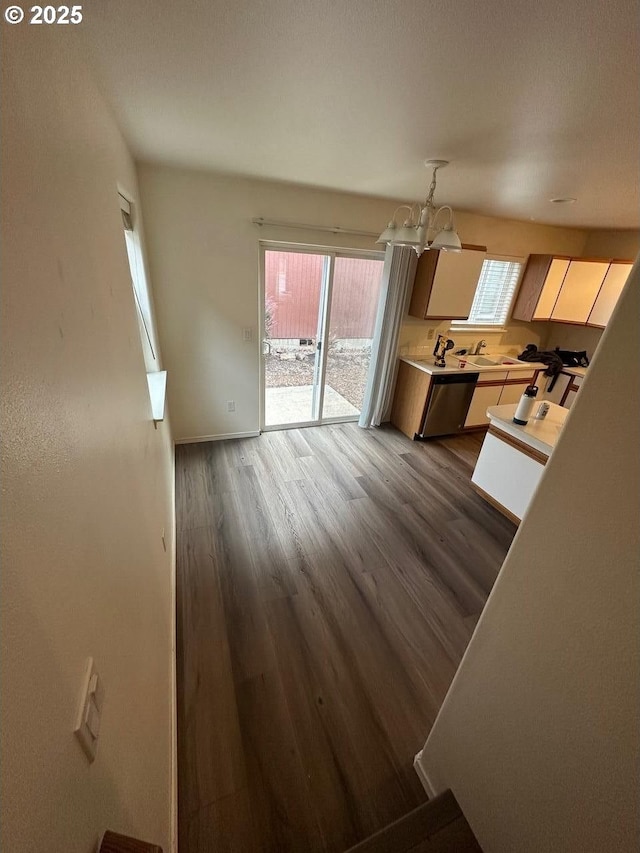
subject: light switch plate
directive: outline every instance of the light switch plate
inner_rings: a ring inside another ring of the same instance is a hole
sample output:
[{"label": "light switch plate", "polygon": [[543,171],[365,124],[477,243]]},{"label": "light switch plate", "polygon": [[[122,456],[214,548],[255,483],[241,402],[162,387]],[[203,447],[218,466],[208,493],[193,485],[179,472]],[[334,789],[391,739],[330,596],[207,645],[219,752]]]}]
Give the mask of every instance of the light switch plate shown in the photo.
[{"label": "light switch plate", "polygon": [[98,737],[100,729],[102,711],[104,703],[104,688],[101,680],[96,670],[93,658],[89,658],[86,665],[78,711],[74,731],[89,761],[93,762],[96,755]]}]

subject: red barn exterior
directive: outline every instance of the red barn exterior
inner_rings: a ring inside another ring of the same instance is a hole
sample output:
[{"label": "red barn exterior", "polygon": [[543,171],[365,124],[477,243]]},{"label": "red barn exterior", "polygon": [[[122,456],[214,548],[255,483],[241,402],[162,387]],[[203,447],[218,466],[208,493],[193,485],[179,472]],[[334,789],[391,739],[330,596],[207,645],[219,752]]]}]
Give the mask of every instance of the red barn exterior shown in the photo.
[{"label": "red barn exterior", "polygon": [[[317,333],[319,303],[326,259],[321,255],[269,250],[265,254],[265,288],[268,317],[267,335],[273,339],[294,339],[315,338]],[[330,327],[330,337],[340,339],[372,338],[378,303],[383,261],[370,259],[338,257],[335,261]]]}]

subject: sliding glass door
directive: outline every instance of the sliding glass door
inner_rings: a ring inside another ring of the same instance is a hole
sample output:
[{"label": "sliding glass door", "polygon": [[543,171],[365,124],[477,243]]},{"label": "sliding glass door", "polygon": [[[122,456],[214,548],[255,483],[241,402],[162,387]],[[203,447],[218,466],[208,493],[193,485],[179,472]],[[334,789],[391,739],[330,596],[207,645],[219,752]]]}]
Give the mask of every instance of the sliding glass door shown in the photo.
[{"label": "sliding glass door", "polygon": [[383,260],[380,254],[359,255],[296,249],[263,247],[264,293],[263,334],[262,429],[272,429],[358,419],[360,413],[370,361],[373,332],[380,294]]}]

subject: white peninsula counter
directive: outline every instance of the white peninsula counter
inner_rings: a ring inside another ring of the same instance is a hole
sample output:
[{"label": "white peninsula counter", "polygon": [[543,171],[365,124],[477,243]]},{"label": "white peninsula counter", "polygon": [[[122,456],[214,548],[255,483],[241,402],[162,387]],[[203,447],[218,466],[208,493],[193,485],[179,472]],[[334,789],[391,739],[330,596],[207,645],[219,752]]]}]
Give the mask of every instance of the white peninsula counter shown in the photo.
[{"label": "white peninsula counter", "polygon": [[516,523],[522,519],[540,479],[544,466],[552,453],[568,413],[566,408],[551,403],[546,418],[539,420],[532,417],[525,427],[512,422],[516,404],[489,407],[487,413],[490,423],[472,478],[472,485],[481,496]]}]

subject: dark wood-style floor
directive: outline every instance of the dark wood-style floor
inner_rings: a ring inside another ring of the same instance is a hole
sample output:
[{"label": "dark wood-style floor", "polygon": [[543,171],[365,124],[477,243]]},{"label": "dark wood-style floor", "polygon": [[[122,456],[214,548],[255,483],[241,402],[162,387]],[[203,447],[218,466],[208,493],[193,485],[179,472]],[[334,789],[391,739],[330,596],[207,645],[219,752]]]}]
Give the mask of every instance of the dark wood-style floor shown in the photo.
[{"label": "dark wood-style floor", "polygon": [[276,851],[343,851],[413,809],[426,799],[411,764],[423,745],[514,534],[516,528],[472,491],[469,481],[483,436],[467,435],[415,444],[392,428],[369,431],[345,424],[262,434],[259,438],[176,447],[178,551],[178,698],[179,832],[181,853]]}]

